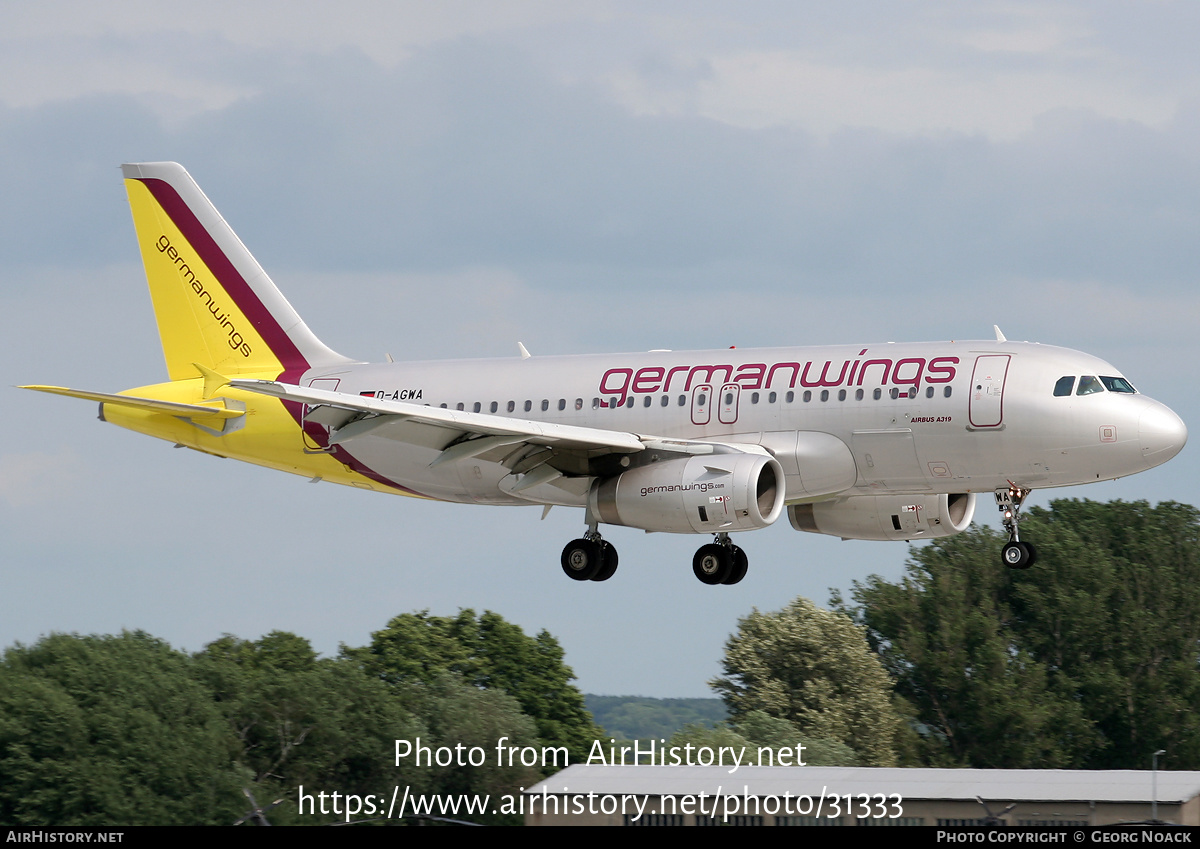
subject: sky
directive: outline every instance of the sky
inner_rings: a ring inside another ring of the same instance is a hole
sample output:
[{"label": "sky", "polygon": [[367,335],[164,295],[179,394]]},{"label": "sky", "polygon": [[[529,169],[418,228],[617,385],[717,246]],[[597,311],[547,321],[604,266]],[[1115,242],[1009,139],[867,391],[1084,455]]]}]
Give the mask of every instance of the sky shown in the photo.
[{"label": "sky", "polygon": [[[492,609],[532,633],[546,629],[560,640],[585,692],[673,697],[711,696],[725,641],[751,609],[779,610],[799,594],[821,603],[874,573],[897,580],[909,554],[904,543],[849,542],[792,531],[787,522],[737,539],[750,556],[750,575],[736,587],[703,587],[690,573],[691,554],[702,539],[606,527],[622,558],[617,576],[604,584],[570,582],[558,566],[562,546],[583,530],[580,510],[462,506],[366,493],[201,455],[97,422],[93,404],[14,389],[41,382],[110,393],[167,379],[118,165],[130,161],[177,160],[187,168],[317,335],[335,350],[364,361],[517,356],[519,340],[536,356],[574,353],[991,338],[994,323],[1011,339],[1062,345],[1101,356],[1196,429],[1200,405],[1191,391],[1200,306],[1200,5],[1188,2],[604,2],[214,2],[0,3],[0,579],[0,647],[55,632],[106,633],[139,628],[192,652],[227,632],[251,640],[277,628],[305,636],[324,654],[364,643],[398,613]],[[1194,445],[1164,466],[1117,482],[1033,494],[1034,505],[1060,497],[1200,503]],[[991,499],[980,499],[976,519],[995,521]]]}]

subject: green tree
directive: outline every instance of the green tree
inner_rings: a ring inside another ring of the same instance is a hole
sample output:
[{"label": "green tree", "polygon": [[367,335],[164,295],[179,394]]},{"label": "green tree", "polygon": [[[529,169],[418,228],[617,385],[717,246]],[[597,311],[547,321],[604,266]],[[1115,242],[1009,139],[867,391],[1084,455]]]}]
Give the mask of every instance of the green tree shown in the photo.
[{"label": "green tree", "polygon": [[531,638],[518,626],[489,611],[477,617],[473,610],[463,609],[454,617],[429,616],[428,611],[397,616],[383,630],[373,633],[371,643],[363,648],[343,648],[343,655],[359,662],[367,672],[393,684],[436,681],[444,672],[454,673],[473,686],[502,691],[516,700],[521,710],[535,721],[538,736],[546,743],[569,748],[573,761],[585,758],[593,740],[602,735],[586,708],[581,692],[571,683],[575,675],[565,663],[562,649],[555,638],[544,630]]},{"label": "green tree", "polygon": [[[540,770],[522,763],[518,756],[497,753],[498,742],[505,737],[504,746],[536,753],[541,758],[542,748],[533,719],[524,713],[515,699],[498,689],[483,689],[468,683],[455,673],[442,671],[430,681],[409,682],[397,685],[394,692],[423,723],[427,730],[420,739],[420,745],[434,752],[439,748],[469,752],[473,749],[482,750],[481,762],[472,765],[469,755],[456,755],[442,766],[435,763],[429,770],[435,793],[491,795],[499,808],[498,796],[518,793],[538,780]],[[522,817],[487,814],[471,818],[489,824],[521,824]]]},{"label": "green tree", "polygon": [[1187,505],[1059,500],[1046,509],[1031,508],[1022,532],[1038,546],[1039,562],[1029,571],[1006,570],[998,561],[1002,535],[984,527],[913,549],[905,576],[895,585],[874,577],[854,588],[855,616],[869,628],[872,645],[915,711],[924,734],[921,761],[989,767],[1145,768],[1149,753],[1162,747],[1175,768],[1195,768],[1200,762],[1200,545],[1200,516]]},{"label": "green tree", "polygon": [[1079,765],[1091,768],[1145,768],[1151,751],[1166,749],[1168,762],[1176,769],[1200,768],[1200,524],[1200,513],[1191,506],[1170,502],[1160,504],[1056,500],[1049,510],[1034,511],[1037,522],[1030,530],[1040,549],[1040,562],[1031,572],[1012,576],[1017,640],[1052,671],[1058,691],[1080,704],[1103,744],[1093,747]]},{"label": "green tree", "polygon": [[869,629],[872,644],[895,681],[897,692],[915,706],[923,736],[919,760],[934,765],[968,765],[991,768],[1064,767],[1072,763],[1079,747],[1091,745],[1091,736],[1079,705],[1063,699],[1054,686],[1048,668],[1014,642],[1009,570],[999,562],[1000,537],[989,529],[976,527],[954,538],[939,540],[913,551],[913,561],[900,584],[891,585],[874,576],[863,585],[855,584],[854,597],[862,606],[858,614]]},{"label": "green tree", "polygon": [[235,764],[236,742],[204,685],[196,679],[190,657],[141,632],[125,632],[117,636],[51,635],[28,647],[19,644],[6,651],[0,664],[0,821],[12,825],[126,825],[229,824],[246,810],[240,790],[244,776]]},{"label": "green tree", "polygon": [[838,741],[806,737],[788,720],[772,716],[761,710],[751,710],[739,721],[720,723],[714,727],[698,724],[689,724],[674,734],[667,745],[671,747],[693,746],[697,748],[706,746],[715,750],[721,747],[732,747],[735,751],[744,748],[746,759],[759,765],[772,765],[775,761],[759,757],[760,748],[770,748],[775,758],[780,750],[786,749],[793,753],[790,763],[794,764],[798,745],[803,746],[800,756],[806,766],[858,766],[861,759],[853,749]]},{"label": "green tree", "polygon": [[876,657],[871,653],[862,628],[854,624],[845,614],[819,609],[806,599],[798,598],[777,614],[755,611],[739,621],[737,633],[727,640],[722,665],[725,675],[710,684],[723,697],[735,726],[755,710],[789,721],[803,737],[840,742],[857,752],[864,765],[888,766],[896,764],[896,740],[901,722],[891,703],[891,682]]},{"label": "green tree", "polygon": [[596,721],[604,730],[606,736],[631,740],[638,739],[665,739],[688,724],[698,724],[710,727],[725,719],[727,715],[723,702],[716,698],[670,699],[629,696],[601,696],[586,693],[586,704]]},{"label": "green tree", "polygon": [[434,785],[432,772],[407,762],[395,767],[395,739],[414,739],[427,731],[386,684],[366,674],[357,664],[347,660],[319,659],[306,639],[277,630],[254,642],[225,635],[196,655],[197,666],[239,744],[238,761],[249,777],[260,804],[281,796],[287,803],[271,812],[271,821],[278,824],[344,821],[346,816],[301,814],[296,806],[301,786],[307,794],[336,791],[345,794],[379,794],[380,788],[401,783],[420,793]]}]

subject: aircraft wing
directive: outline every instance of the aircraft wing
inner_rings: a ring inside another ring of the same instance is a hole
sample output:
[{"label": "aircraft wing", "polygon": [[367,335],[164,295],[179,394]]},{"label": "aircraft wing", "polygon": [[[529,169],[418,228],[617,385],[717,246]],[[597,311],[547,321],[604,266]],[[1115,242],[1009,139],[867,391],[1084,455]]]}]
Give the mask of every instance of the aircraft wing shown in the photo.
[{"label": "aircraft wing", "polygon": [[710,454],[718,448],[714,444],[670,439],[627,432],[546,422],[488,414],[462,411],[398,401],[391,401],[265,380],[229,379],[228,385],[235,388],[306,404],[310,409],[305,418],[330,428],[330,444],[347,443],[367,435],[404,439],[400,434],[406,432],[390,426],[403,422],[425,425],[443,431],[442,453],[433,464],[474,456],[496,447],[523,443],[591,453],[634,453],[650,448],[684,454]]}]

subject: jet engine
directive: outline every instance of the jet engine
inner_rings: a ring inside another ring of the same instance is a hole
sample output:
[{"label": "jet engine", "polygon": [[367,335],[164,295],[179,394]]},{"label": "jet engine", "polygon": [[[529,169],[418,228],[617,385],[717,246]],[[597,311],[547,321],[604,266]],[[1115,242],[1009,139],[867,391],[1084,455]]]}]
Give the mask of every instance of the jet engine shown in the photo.
[{"label": "jet engine", "polygon": [[839,536],[844,539],[883,540],[908,540],[949,536],[965,530],[972,520],[976,502],[975,493],[967,494],[860,496],[815,503],[789,506],[788,513],[790,523],[795,530]]},{"label": "jet engine", "polygon": [[773,523],[783,511],[785,496],[784,471],[776,460],[765,453],[730,452],[666,460],[634,468],[594,483],[589,493],[589,505],[593,514],[603,523],[635,527],[650,531],[685,533],[713,533],[764,528]]}]

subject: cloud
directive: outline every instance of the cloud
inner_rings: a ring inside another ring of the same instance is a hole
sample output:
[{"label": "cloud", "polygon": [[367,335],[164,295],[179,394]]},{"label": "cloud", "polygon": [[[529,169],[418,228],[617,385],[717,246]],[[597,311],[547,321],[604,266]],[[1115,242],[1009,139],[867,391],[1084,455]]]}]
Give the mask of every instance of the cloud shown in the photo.
[{"label": "cloud", "polygon": [[0,454],[0,496],[11,508],[15,508],[47,503],[60,492],[72,486],[76,480],[76,470],[80,461],[72,450],[64,449],[55,454],[36,452],[20,454],[10,453]]}]

